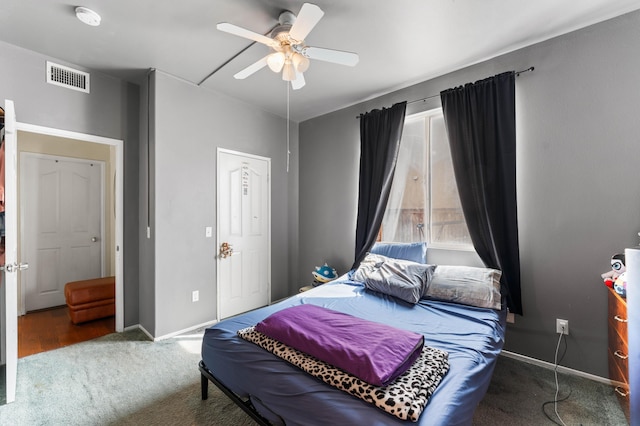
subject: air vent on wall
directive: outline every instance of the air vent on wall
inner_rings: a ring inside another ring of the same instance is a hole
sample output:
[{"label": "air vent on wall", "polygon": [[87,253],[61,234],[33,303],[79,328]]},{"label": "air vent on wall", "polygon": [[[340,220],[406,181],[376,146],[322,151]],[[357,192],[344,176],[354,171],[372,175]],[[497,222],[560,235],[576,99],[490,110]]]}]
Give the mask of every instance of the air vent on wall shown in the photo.
[{"label": "air vent on wall", "polygon": [[47,83],[52,84],[87,93],[90,93],[90,74],[82,71],[77,70],[47,61]]}]

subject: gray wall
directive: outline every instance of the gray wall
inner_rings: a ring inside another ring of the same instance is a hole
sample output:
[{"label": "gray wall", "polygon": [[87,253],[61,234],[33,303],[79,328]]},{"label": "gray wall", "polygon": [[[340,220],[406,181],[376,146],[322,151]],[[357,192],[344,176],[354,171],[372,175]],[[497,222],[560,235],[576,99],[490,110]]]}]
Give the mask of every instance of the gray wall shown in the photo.
[{"label": "gray wall", "polygon": [[[294,251],[297,238],[297,212],[295,208],[297,171],[297,125],[293,125],[291,145],[292,149],[290,172],[286,172],[286,119],[259,110],[252,106],[196,86],[156,70],[152,80],[153,153],[152,166],[153,191],[152,230],[155,284],[154,290],[155,322],[152,334],[159,337],[216,319],[216,260],[217,248],[215,235],[216,217],[216,150],[220,147],[271,158],[271,195],[272,299],[277,300],[292,293],[290,255]],[[205,226],[214,227],[214,238],[205,238]],[[191,303],[191,292],[199,289],[200,302]]]},{"label": "gray wall", "polygon": [[[607,378],[607,293],[599,274],[610,270],[609,260],[612,255],[637,244],[640,227],[640,179],[636,179],[640,149],[640,91],[638,41],[640,37],[640,12],[630,14],[563,36],[494,59],[300,124],[300,217],[300,276],[306,277],[315,265],[327,261],[343,273],[350,265],[353,258],[356,215],[359,148],[358,114],[405,100],[409,101],[437,94],[442,90],[510,70],[522,70],[535,65],[535,71],[517,77],[517,185],[519,208],[519,228],[524,316],[516,316],[516,323],[508,326],[505,349],[552,363],[556,345],[555,318],[569,319],[568,349],[561,365]],[[464,253],[429,251],[433,263],[476,263],[478,258]],[[440,106],[438,97],[408,106],[408,114]]]},{"label": "gray wall", "polygon": [[[298,286],[297,269],[298,243],[298,125],[262,111],[254,107],[200,88],[160,72],[153,72],[133,84],[5,43],[0,41],[0,98],[14,99],[19,121],[44,126],[124,140],[124,278],[125,326],[140,324],[156,338],[214,320],[216,316],[215,238],[204,239],[204,226],[215,226],[215,164],[217,146],[272,158],[272,219],[272,299],[276,300],[294,293]],[[45,65],[46,59],[91,73],[91,94],[86,94],[45,84]],[[286,126],[290,126],[291,152],[290,172],[286,171]],[[200,290],[200,302],[193,304],[190,300],[191,290]],[[151,238],[146,238],[147,216],[150,220]]]},{"label": "gray wall", "polygon": [[154,213],[153,205],[150,198],[154,191],[154,180],[150,178],[153,174],[154,154],[152,146],[155,133],[155,123],[152,105],[155,101],[153,88],[156,74],[149,71],[145,77],[140,82],[141,101],[140,106],[140,133],[139,156],[139,225],[137,232],[139,239],[139,311],[139,324],[151,334],[155,329],[155,284],[154,280],[155,260],[154,246],[155,234],[150,234],[151,238],[147,238],[147,226],[151,227]]},{"label": "gray wall", "polygon": [[[138,324],[138,296],[137,241],[136,230],[138,226],[137,216],[138,178],[138,137],[139,93],[137,86],[99,73],[2,42],[0,42],[0,100],[9,99],[15,102],[17,118],[19,122],[124,140],[124,249],[123,253],[124,279],[125,326]],[[45,65],[47,60],[85,71],[91,72],[91,93],[87,94],[47,84],[45,77]]]}]

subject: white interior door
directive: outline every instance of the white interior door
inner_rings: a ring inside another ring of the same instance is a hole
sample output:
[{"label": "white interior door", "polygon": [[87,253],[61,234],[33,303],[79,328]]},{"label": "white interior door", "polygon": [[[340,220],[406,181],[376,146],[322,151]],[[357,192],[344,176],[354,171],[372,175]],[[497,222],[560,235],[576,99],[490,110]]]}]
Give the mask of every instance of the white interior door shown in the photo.
[{"label": "white interior door", "polygon": [[232,249],[227,256],[218,255],[217,267],[218,275],[218,317],[221,319],[267,305],[270,301],[270,187],[269,179],[270,171],[270,159],[219,149],[217,165],[217,189],[218,247],[227,242]]},{"label": "white interior door", "polygon": [[64,287],[67,282],[103,277],[104,264],[103,260],[104,164],[99,162],[40,154],[21,153],[21,165],[22,253],[30,262],[30,269],[21,278],[26,312],[65,304]]},{"label": "white interior door", "polygon": [[17,228],[17,136],[15,111],[13,102],[5,99],[5,140],[4,144],[5,150],[5,242],[4,289],[4,315],[3,322],[5,326],[3,337],[2,348],[5,353],[6,373],[5,381],[6,393],[6,402],[11,404],[15,399],[17,371],[17,292],[18,272],[28,266],[21,264],[18,258],[17,243],[18,234]]}]

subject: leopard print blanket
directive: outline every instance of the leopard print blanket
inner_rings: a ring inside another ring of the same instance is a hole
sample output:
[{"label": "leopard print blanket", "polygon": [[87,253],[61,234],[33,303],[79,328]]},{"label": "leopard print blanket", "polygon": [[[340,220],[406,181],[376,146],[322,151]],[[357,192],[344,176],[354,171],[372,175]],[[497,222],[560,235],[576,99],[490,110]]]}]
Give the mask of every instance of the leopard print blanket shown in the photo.
[{"label": "leopard print blanket", "polygon": [[391,384],[381,387],[372,385],[331,365],[290,347],[259,332],[253,327],[249,327],[236,332],[240,337],[257,345],[303,370],[313,376],[334,387],[372,404],[390,414],[404,420],[417,421],[431,396],[449,368],[448,353],[432,347],[424,346],[421,355],[411,367]]}]

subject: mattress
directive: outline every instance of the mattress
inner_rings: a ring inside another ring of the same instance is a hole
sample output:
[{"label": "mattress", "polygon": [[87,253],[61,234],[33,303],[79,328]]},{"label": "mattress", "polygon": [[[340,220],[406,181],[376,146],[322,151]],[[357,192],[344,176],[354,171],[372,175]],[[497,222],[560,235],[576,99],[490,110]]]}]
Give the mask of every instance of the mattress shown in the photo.
[{"label": "mattress", "polygon": [[202,361],[214,377],[242,399],[250,399],[260,414],[273,424],[300,425],[354,424],[383,425],[412,423],[397,418],[367,403],[318,380],[259,347],[238,337],[236,331],[254,325],[272,313],[285,308],[302,304],[312,304],[357,316],[361,318],[420,333],[425,337],[425,344],[448,352],[450,369],[431,397],[417,423],[421,425],[468,425],[472,423],[473,413],[486,392],[499,354],[503,346],[506,312],[502,311],[424,299],[415,305],[399,301],[393,297],[366,290],[361,283],[350,281],[346,275],[336,280],[269,306],[227,319],[205,330],[202,346]]}]

